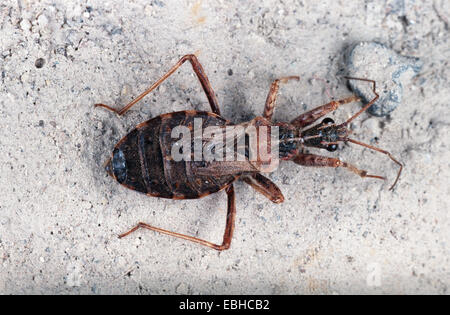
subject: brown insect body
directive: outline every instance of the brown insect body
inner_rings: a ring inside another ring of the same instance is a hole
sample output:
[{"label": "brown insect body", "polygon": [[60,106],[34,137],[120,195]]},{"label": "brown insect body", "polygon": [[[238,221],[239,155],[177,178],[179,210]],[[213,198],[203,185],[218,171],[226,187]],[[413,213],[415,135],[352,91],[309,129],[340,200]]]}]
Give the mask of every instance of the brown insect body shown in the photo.
[{"label": "brown insect body", "polygon": [[[253,163],[248,160],[248,154],[244,162],[206,161],[184,160],[174,161],[171,150],[178,140],[172,136],[172,130],[176,127],[184,126],[191,130],[195,119],[199,119],[202,123],[201,130],[211,127],[233,126],[230,122],[218,115],[208,112],[191,110],[170,113],[161,115],[140,124],[119,141],[115,147],[112,156],[107,162],[105,168],[110,175],[125,187],[155,197],[174,199],[197,199],[222,190],[244,174],[257,173],[259,170],[257,161]],[[283,141],[279,145],[279,159],[290,160],[298,151],[298,142],[292,141],[298,134],[293,126],[286,123],[272,124],[262,117],[258,117],[251,121],[241,124],[247,127],[251,125],[258,126],[264,125],[268,127],[275,126],[280,128],[279,138]],[[265,150],[270,152],[270,147]]]},{"label": "brown insect body", "polygon": [[[190,62],[207,96],[212,112],[196,111],[181,111],[161,115],[140,124],[119,141],[115,147],[112,156],[106,163],[106,171],[121,184],[128,188],[156,197],[176,199],[197,199],[224,189],[228,197],[226,225],[222,244],[218,245],[198,238],[166,230],[142,222],[119,237],[124,237],[140,228],[144,228],[198,243],[217,250],[229,249],[233,233],[236,208],[233,182],[240,179],[275,203],[281,203],[284,199],[282,192],[270,179],[262,175],[265,164],[258,159],[254,160],[248,158],[249,149],[245,147],[243,160],[235,161],[209,161],[194,159],[174,160],[171,150],[179,139],[171,135],[174,128],[182,126],[192,131],[196,118],[202,122],[201,130],[214,126],[224,130],[232,124],[220,115],[220,110],[214,93],[201,65],[194,55],[186,55],[162,77],[133,101],[120,110],[101,104],[95,105],[116,112],[120,117],[147,94],[155,89],[186,61]],[[335,151],[339,142],[350,142],[385,154],[400,167],[396,180],[390,189],[392,190],[400,176],[403,166],[387,151],[349,138],[348,124],[370,107],[378,98],[374,81],[360,78],[347,78],[371,82],[375,98],[367,104],[348,120],[341,124],[336,125],[332,119],[326,118],[319,123],[311,127],[318,119],[335,110],[343,104],[359,101],[359,97],[353,96],[325,104],[300,115],[290,122],[272,123],[272,116],[280,83],[300,77],[292,76],[276,80],[272,83],[266,102],[263,115],[240,125],[246,127],[277,126],[279,131],[277,146],[279,154],[278,158],[282,160],[290,160],[299,165],[321,167],[343,167],[364,178],[386,179],[381,176],[367,174],[367,172],[339,159],[304,152],[304,147],[310,147]],[[269,140],[265,149],[271,150],[274,144]],[[247,137],[244,132],[236,137]],[[258,135],[257,142],[261,140]]]},{"label": "brown insect body", "polygon": [[126,187],[146,194],[150,196],[175,199],[196,199],[222,190],[238,178],[237,174],[219,175],[215,172],[207,172],[200,175],[195,173],[196,168],[202,167],[205,162],[201,161],[175,161],[171,156],[171,150],[177,139],[172,137],[172,129],[179,126],[192,127],[196,118],[202,121],[202,129],[211,126],[224,126],[229,124],[225,119],[213,113],[197,111],[181,111],[158,116],[141,124],[130,132],[115,146],[112,157],[106,165],[107,172]]}]

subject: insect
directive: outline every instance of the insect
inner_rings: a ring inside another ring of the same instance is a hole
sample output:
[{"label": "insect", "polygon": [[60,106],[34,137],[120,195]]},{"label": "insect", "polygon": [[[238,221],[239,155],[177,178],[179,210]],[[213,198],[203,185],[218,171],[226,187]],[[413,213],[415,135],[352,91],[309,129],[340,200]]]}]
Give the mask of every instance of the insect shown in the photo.
[{"label": "insect", "polygon": [[[102,107],[121,115],[125,114],[129,109],[157,87],[187,61],[191,63],[192,67],[202,86],[211,108],[211,112],[190,110],[163,114],[138,125],[117,143],[105,167],[107,173],[125,187],[144,193],[149,196],[174,199],[197,199],[224,190],[228,198],[226,224],[222,244],[217,244],[191,236],[163,229],[141,222],[127,232],[119,235],[119,239],[141,228],[147,229],[191,241],[221,251],[229,248],[232,240],[236,210],[234,182],[239,179],[246,183],[273,202],[280,203],[284,201],[284,197],[280,189],[269,179],[261,173],[263,164],[260,160],[252,161],[248,157],[239,162],[235,161],[227,163],[223,161],[185,160],[177,161],[173,159],[171,149],[177,140],[171,136],[173,129],[178,126],[184,126],[191,130],[195,119],[201,119],[203,128],[210,126],[222,128],[234,125],[221,116],[217,99],[202,66],[194,54],[184,56],[163,76],[135,99],[119,110],[104,104],[95,104],[96,107]],[[361,100],[355,96],[332,101],[300,115],[289,122],[273,123],[272,118],[280,83],[290,80],[300,80],[296,75],[275,80],[271,85],[266,101],[263,115],[243,124],[247,126],[256,126],[279,127],[279,141],[277,145],[279,159],[292,161],[298,165],[314,167],[342,167],[364,178],[386,179],[385,177],[371,174],[339,159],[303,152],[308,147],[336,151],[339,142],[352,143],[377,151],[386,155],[400,167],[396,178],[390,190],[394,188],[400,176],[403,166],[389,152],[374,146],[349,138],[350,131],[348,127],[351,122],[369,108],[378,98],[375,81],[361,78],[345,77],[350,80],[361,80],[372,84],[372,90],[375,96],[371,101],[343,123],[337,124],[330,118],[325,118],[314,126],[313,123],[342,105]]]}]

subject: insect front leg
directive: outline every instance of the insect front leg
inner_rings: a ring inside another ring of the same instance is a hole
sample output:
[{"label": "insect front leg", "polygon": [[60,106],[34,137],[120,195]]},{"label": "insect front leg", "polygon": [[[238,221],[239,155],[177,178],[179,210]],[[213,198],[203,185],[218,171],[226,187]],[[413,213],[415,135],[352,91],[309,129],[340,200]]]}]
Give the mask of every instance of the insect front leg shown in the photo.
[{"label": "insect front leg", "polygon": [[293,161],[297,164],[304,166],[319,167],[332,167],[336,168],[339,167],[343,167],[358,175],[363,178],[367,177],[369,178],[373,178],[385,180],[387,178],[380,176],[367,174],[367,171],[358,169],[358,168],[346,162],[344,162],[336,158],[328,157],[312,154],[305,154],[301,153],[294,157]]},{"label": "insect front leg", "polygon": [[309,111],[298,116],[298,117],[291,121],[293,125],[300,129],[305,127],[313,123],[320,118],[329,113],[335,110],[340,106],[351,102],[355,102],[361,99],[355,95],[350,97],[343,99],[331,102],[321,106],[315,108]]},{"label": "insect front leg", "polygon": [[226,225],[222,244],[220,245],[201,239],[167,230],[152,226],[146,223],[141,222],[133,228],[127,232],[120,235],[119,234],[119,238],[122,238],[132,233],[141,228],[143,228],[154,231],[164,234],[180,238],[200,244],[220,251],[228,249],[230,246],[234,230],[234,227],[236,211],[235,194],[233,184],[226,188],[227,198],[228,196],[227,207],[227,214]]},{"label": "insect front leg", "polygon": [[281,203],[284,201],[284,197],[281,191],[271,180],[264,176],[259,173],[255,173],[253,174],[243,175],[241,178],[244,182],[248,184],[254,189],[265,196],[270,200],[275,203]]},{"label": "insect front leg", "polygon": [[184,62],[189,61],[201,84],[210,104],[212,111],[220,116],[220,111],[218,103],[215,94],[207,77],[200,63],[195,55],[190,54],[184,56],[165,74],[157,81],[135,99],[121,109],[119,110],[113,108],[107,105],[103,104],[95,104],[95,107],[102,107],[107,109],[116,113],[120,116],[127,112],[130,108],[138,102],[149,93],[155,89],[164,81],[176,71]]},{"label": "insect front leg", "polygon": [[285,77],[278,79],[276,79],[272,84],[269,91],[266,101],[264,110],[263,117],[269,120],[269,122],[272,118],[273,113],[275,105],[276,105],[276,101],[278,94],[279,86],[279,82],[284,83],[292,79],[298,80],[301,79],[297,76],[287,76],[289,77]]}]

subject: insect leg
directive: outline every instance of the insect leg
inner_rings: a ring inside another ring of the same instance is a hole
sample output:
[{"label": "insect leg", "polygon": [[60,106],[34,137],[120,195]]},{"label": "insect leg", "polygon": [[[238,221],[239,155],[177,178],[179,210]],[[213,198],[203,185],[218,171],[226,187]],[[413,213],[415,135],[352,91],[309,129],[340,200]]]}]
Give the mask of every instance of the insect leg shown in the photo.
[{"label": "insect leg", "polygon": [[270,180],[266,177],[258,173],[253,173],[255,174],[244,175],[240,177],[244,182],[248,184],[254,189],[262,194],[270,200],[275,203],[281,203],[284,201],[284,197],[280,189]]},{"label": "insect leg", "polygon": [[294,157],[293,161],[297,164],[304,166],[321,167],[333,167],[335,168],[340,167],[344,167],[363,178],[366,177],[380,179],[384,180],[387,178],[380,176],[367,174],[367,171],[361,170],[350,164],[342,161],[336,158],[322,156],[318,155],[310,154],[305,154],[301,153]]},{"label": "insect leg", "polygon": [[394,162],[398,165],[400,166],[397,176],[393,184],[389,189],[389,190],[393,190],[400,177],[403,167],[403,165],[392,156],[390,152],[387,151],[371,145],[363,143],[359,141],[353,139],[349,139],[348,137],[347,141],[360,145],[384,154],[386,155]]},{"label": "insect leg", "polygon": [[372,100],[368,103],[359,111],[346,121],[344,124],[348,125],[349,123],[365,111],[375,103],[375,102],[379,97],[379,96],[376,91],[376,82],[373,80],[363,78],[349,77],[345,77],[346,79],[351,80],[356,80],[368,82],[372,84],[372,90],[375,96]]},{"label": "insect leg", "polygon": [[318,119],[331,112],[337,109],[341,105],[361,100],[355,95],[350,97],[343,99],[331,102],[321,106],[315,108],[307,112],[302,114],[290,122],[295,126],[300,129],[313,123]]},{"label": "insect leg", "polygon": [[[339,106],[348,103],[356,101],[360,101],[360,98],[354,95],[353,96],[340,100],[331,102],[324,105],[318,107],[295,118],[291,123],[300,128],[304,127],[311,124],[321,117],[332,111],[336,110]],[[356,80],[368,82],[372,84],[372,90],[374,94],[374,98],[355,114],[346,121],[343,125],[347,125],[374,104],[379,97],[376,91],[376,82],[373,80],[363,78],[349,77],[345,77],[346,79],[351,80]]]},{"label": "insect leg", "polygon": [[195,55],[192,54],[183,56],[166,74],[165,74],[157,81],[135,99],[119,110],[113,108],[107,105],[103,104],[95,104],[95,107],[103,107],[118,114],[119,116],[122,115],[149,93],[155,89],[164,81],[178,69],[184,62],[189,61],[201,84],[210,104],[212,111],[220,116],[220,111],[218,103],[216,97],[209,81],[200,63]]},{"label": "insect leg", "polygon": [[293,79],[297,80],[301,79],[297,76],[287,76],[289,77],[285,77],[278,79],[274,80],[270,88],[266,101],[264,110],[263,117],[269,120],[271,120],[276,103],[276,99],[278,95],[279,85],[280,81],[282,83],[288,82],[286,81]]},{"label": "insect leg", "polygon": [[197,238],[187,235],[178,233],[152,226],[146,223],[141,222],[133,228],[127,232],[120,235],[119,234],[119,238],[124,237],[141,228],[149,229],[150,230],[191,241],[220,251],[228,249],[230,246],[234,229],[234,225],[236,210],[235,198],[235,194],[233,185],[230,185],[226,190],[228,198],[228,207],[226,225],[222,244],[220,245],[212,243],[202,239]]}]

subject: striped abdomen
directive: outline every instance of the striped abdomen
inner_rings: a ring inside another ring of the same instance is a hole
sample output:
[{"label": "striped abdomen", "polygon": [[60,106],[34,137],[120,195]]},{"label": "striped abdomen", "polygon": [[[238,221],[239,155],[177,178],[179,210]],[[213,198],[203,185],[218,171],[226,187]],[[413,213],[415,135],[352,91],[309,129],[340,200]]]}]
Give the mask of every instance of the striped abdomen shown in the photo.
[{"label": "striped abdomen", "polygon": [[187,111],[181,111],[162,115],[140,124],[127,135],[116,145],[110,163],[106,166],[110,168],[110,174],[123,185],[134,190],[158,197],[180,199],[195,199],[219,191],[234,181],[238,177],[234,175],[217,176],[211,175],[196,175],[193,169],[204,162],[186,161],[174,161],[171,155],[173,143],[178,142],[178,138],[173,139],[170,134],[176,126],[185,126],[192,130],[194,126],[194,118],[201,119],[202,129],[211,126],[223,126],[227,124],[226,120],[219,116],[209,112]]}]

